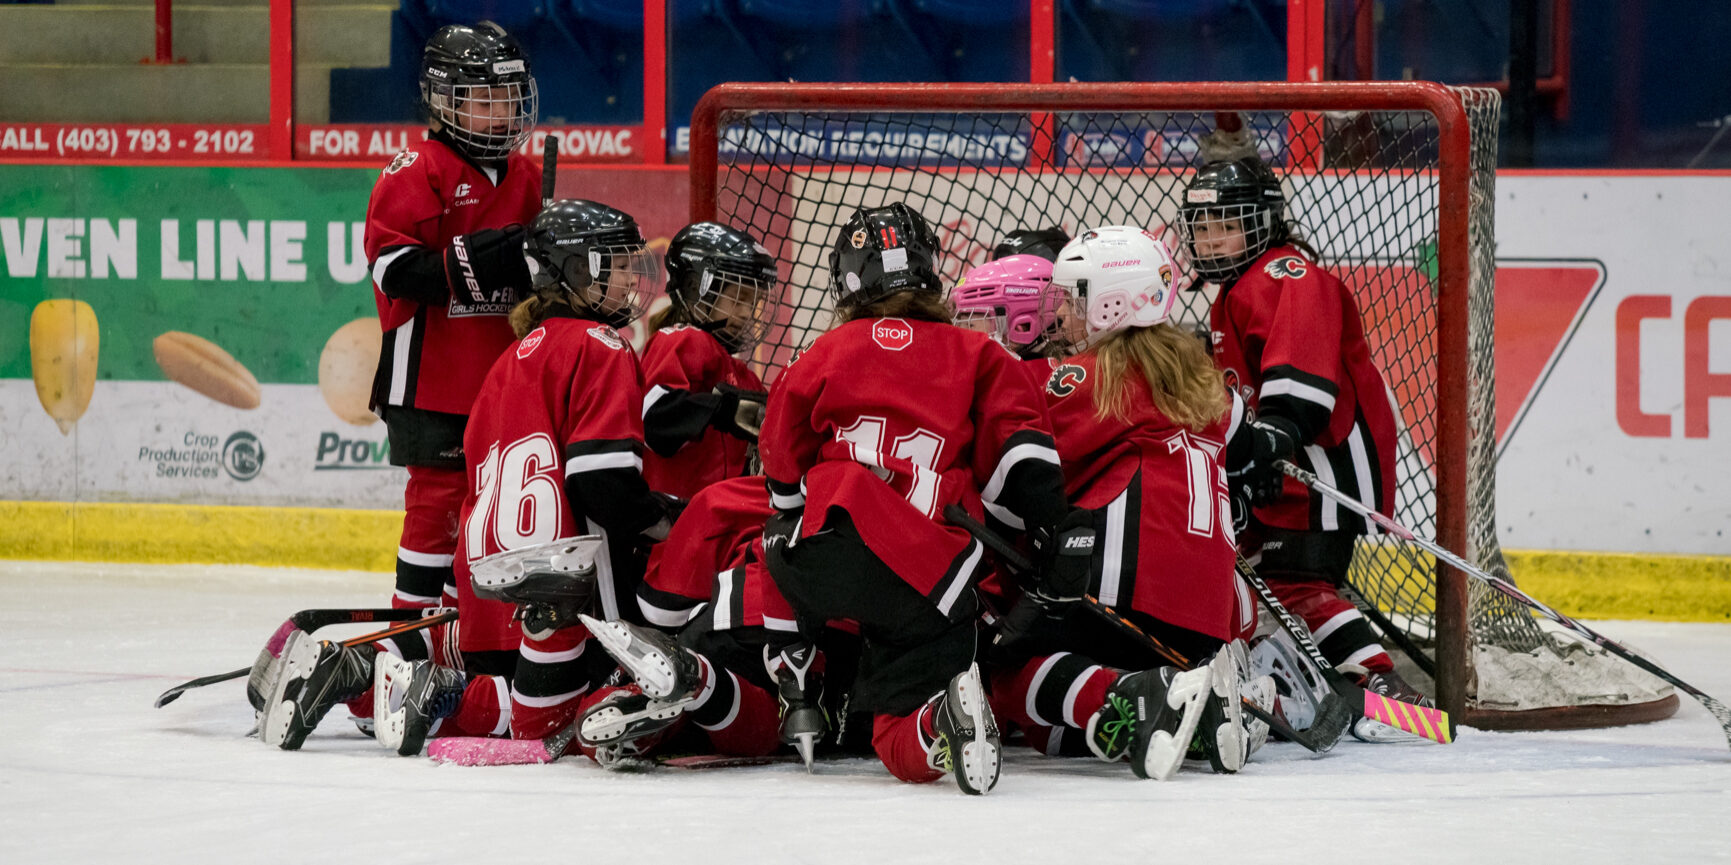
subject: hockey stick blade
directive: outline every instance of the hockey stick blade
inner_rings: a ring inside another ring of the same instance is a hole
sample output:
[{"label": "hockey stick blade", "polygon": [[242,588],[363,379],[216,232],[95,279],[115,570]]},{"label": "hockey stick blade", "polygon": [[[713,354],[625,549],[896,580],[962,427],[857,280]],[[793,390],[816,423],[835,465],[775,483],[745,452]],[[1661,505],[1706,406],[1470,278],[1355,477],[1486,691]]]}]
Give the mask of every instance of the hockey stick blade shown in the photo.
[{"label": "hockey stick blade", "polygon": [[1276,464],[1286,474],[1312,489],[1432,554],[1454,569],[1485,584],[1502,595],[1534,611],[1637,667],[1683,691],[1702,704],[1721,726],[1731,748],[1731,712],[1722,703],[1682,680],[1652,661],[1526,594],[1511,581],[1478,568],[1430,539],[1419,536],[1360,501],[1322,481],[1314,474],[1286,461],[1281,461]]},{"label": "hockey stick blade", "polygon": [[193,689],[247,676],[251,670],[250,666],[233,671],[196,678],[171,688],[162,693],[153,704],[154,708],[160,708],[174,701],[187,691]]},{"label": "hockey stick blade", "polygon": [[[342,641],[343,646],[354,646],[422,629],[453,620],[458,616],[455,609],[442,607],[421,609],[327,610],[303,610],[290,617],[298,623],[302,621],[314,623],[313,629],[301,628],[309,632],[325,625],[353,622],[396,621],[400,623],[379,631]],[[250,666],[233,671],[196,678],[166,690],[154,701],[153,708],[160,708],[174,701],[190,690],[247,676],[252,671]]]},{"label": "hockey stick blade", "polygon": [[1236,566],[1239,576],[1249,586],[1287,634],[1291,636],[1331,690],[1342,700],[1346,710],[1340,716],[1349,727],[1355,716],[1367,717],[1416,736],[1443,744],[1453,743],[1456,731],[1452,718],[1444,711],[1375,694],[1353,683],[1328,662],[1310,636],[1308,628],[1280,603],[1269,586],[1242,556],[1238,556]]}]

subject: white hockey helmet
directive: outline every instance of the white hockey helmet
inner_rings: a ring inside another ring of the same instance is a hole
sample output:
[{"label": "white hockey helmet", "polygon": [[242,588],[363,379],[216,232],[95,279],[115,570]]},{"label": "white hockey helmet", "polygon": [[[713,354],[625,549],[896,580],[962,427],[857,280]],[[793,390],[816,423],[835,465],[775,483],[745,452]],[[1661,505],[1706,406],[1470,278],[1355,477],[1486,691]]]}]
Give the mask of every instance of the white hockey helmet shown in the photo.
[{"label": "white hockey helmet", "polygon": [[1084,231],[1061,250],[1053,271],[1053,283],[1071,293],[1086,310],[1086,321],[1090,335],[1124,328],[1152,326],[1167,321],[1176,298],[1176,270],[1170,250],[1154,234],[1135,226],[1106,226]]}]

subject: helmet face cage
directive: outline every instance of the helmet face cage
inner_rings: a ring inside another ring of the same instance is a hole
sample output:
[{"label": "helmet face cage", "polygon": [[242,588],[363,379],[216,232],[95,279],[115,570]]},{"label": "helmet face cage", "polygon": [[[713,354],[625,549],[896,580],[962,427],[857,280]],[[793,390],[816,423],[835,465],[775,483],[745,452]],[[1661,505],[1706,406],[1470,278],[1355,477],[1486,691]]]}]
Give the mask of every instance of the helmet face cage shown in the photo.
[{"label": "helmet face cage", "polygon": [[778,284],[771,274],[748,275],[732,269],[704,266],[698,276],[696,289],[671,292],[674,302],[679,304],[693,321],[713,334],[733,355],[753,348],[766,337],[770,327],[769,306]]},{"label": "helmet face cage", "polygon": [[[538,94],[535,81],[525,73],[517,80],[494,83],[440,83],[436,73],[444,70],[430,66],[423,84],[426,104],[432,117],[438,120],[445,134],[460,145],[468,155],[478,160],[498,160],[506,157],[526,141],[538,118]],[[514,63],[526,70],[526,61],[517,60],[494,64]]]},{"label": "helmet face cage", "polygon": [[[1200,207],[1184,206],[1180,221],[1184,251],[1188,252],[1189,264],[1196,274],[1205,280],[1215,282],[1228,281],[1241,275],[1253,262],[1274,245],[1277,228],[1282,227],[1281,208],[1271,204],[1229,204]],[[1206,251],[1197,243],[1198,228],[1214,243]],[[1242,247],[1230,240],[1220,241],[1222,235],[1230,238],[1235,233],[1242,237]]]},{"label": "helmet face cage", "polygon": [[624,327],[641,317],[661,288],[661,270],[658,257],[642,242],[588,245],[583,254],[568,256],[563,265],[564,285],[580,308],[592,310],[604,321],[616,327]]}]

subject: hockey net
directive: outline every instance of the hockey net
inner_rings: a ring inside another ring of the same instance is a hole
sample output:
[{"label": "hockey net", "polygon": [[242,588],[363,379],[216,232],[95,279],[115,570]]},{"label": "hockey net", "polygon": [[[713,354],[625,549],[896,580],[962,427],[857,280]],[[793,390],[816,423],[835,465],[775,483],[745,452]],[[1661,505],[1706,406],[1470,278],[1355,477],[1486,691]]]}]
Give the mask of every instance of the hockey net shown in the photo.
[{"label": "hockey net", "polygon": [[[836,230],[859,207],[903,200],[938,227],[942,275],[950,285],[1012,230],[1132,224],[1148,228],[1179,249],[1174,223],[1184,187],[1201,160],[1255,150],[1284,179],[1288,218],[1353,292],[1401,420],[1396,519],[1491,571],[1508,574],[1495,532],[1494,193],[1499,96],[1491,90],[1395,82],[1336,84],[722,85],[705,97],[694,114],[691,144],[692,220],[712,219],[752,231],[782,262],[786,300],[755,361],[768,379],[829,325],[828,258]],[[1364,609],[1383,621],[1409,676],[1469,724],[1507,728],[1606,725],[1665,717],[1677,701],[1660,682],[1540,625],[1526,610],[1468,581],[1416,547],[1379,535],[1361,540],[1348,582]],[[1213,286],[1182,292],[1174,319],[1205,337]]]}]

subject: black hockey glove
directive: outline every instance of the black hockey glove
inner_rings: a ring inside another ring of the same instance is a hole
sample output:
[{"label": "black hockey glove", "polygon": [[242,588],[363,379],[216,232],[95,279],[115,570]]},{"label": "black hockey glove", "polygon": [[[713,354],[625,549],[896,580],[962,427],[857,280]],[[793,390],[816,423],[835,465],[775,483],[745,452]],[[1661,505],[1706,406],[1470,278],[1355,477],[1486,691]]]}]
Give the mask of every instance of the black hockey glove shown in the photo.
[{"label": "black hockey glove", "polygon": [[1096,536],[1093,511],[1077,508],[1071,510],[1052,530],[1035,532],[1035,544],[1038,551],[1036,584],[1030,593],[1043,597],[1050,605],[1073,603],[1086,594],[1091,580]]},{"label": "black hockey glove", "polygon": [[650,495],[655,505],[660,509],[661,517],[654,524],[642,530],[642,535],[651,542],[658,542],[666,539],[673,526],[689,502],[672,495],[651,490]]},{"label": "black hockey glove", "polygon": [[1266,506],[1278,500],[1283,490],[1285,475],[1276,465],[1277,461],[1294,459],[1297,449],[1298,429],[1291,421],[1277,417],[1268,417],[1251,422],[1247,432],[1251,437],[1252,453],[1250,462],[1243,471],[1242,482],[1245,496],[1253,506]]},{"label": "black hockey glove", "polygon": [[512,304],[529,295],[531,280],[524,254],[524,231],[520,226],[512,225],[502,229],[487,229],[453,238],[444,255],[445,275],[453,298],[460,304]]},{"label": "black hockey glove", "polygon": [[746,390],[727,384],[720,384],[715,390],[718,400],[717,408],[711,418],[711,426],[748,442],[756,443],[760,434],[767,401],[767,392]]},{"label": "black hockey glove", "polygon": [[1094,512],[1083,509],[1073,509],[1052,529],[1035,531],[1036,562],[1035,585],[1028,589],[1003,618],[993,642],[994,648],[1011,652],[1036,629],[1041,618],[1060,618],[1087,594],[1092,575],[1095,540]]}]

